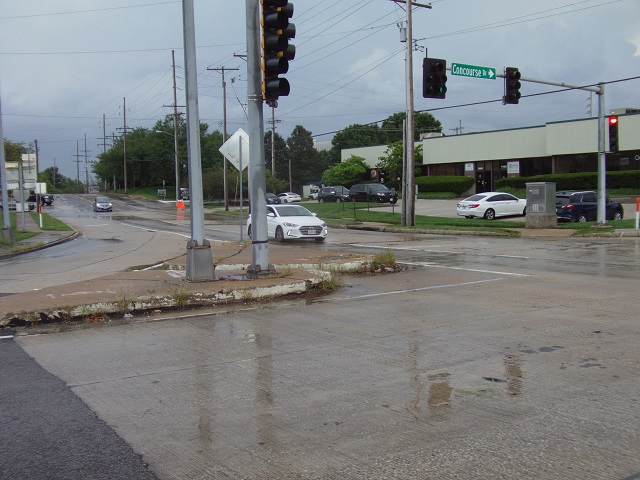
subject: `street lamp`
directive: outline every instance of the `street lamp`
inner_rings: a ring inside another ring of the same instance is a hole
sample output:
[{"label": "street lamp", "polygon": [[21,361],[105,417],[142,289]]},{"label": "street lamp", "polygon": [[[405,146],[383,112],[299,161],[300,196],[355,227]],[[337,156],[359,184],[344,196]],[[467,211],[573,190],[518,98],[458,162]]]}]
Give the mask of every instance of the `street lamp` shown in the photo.
[{"label": "street lamp", "polygon": [[171,135],[170,133],[160,130],[155,130],[155,133],[161,133],[175,137],[174,138],[174,151],[175,173],[175,195],[176,203],[179,199],[179,191],[180,179],[179,164],[178,141],[177,135]]}]

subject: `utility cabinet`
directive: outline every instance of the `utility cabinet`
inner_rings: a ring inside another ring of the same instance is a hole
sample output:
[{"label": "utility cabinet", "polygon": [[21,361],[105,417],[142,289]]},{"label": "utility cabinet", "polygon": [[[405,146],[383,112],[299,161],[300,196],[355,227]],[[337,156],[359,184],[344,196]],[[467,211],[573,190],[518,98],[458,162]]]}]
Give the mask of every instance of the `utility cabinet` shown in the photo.
[{"label": "utility cabinet", "polygon": [[526,184],[526,198],[527,202],[526,211],[526,228],[551,228],[557,226],[556,207],[556,203],[555,199],[556,193],[556,186],[555,182],[531,182]]}]

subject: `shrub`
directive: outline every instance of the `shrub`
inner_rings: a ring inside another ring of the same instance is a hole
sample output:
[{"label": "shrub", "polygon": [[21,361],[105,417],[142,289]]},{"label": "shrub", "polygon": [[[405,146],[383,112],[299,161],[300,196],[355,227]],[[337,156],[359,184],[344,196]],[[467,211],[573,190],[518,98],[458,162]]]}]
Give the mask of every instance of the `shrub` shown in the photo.
[{"label": "shrub", "polygon": [[[597,190],[598,186],[598,176],[597,172],[583,172],[579,173],[538,175],[529,177],[512,177],[500,179],[496,181],[496,188],[501,190],[507,187],[518,189],[526,189],[526,183],[533,182],[556,182],[556,191],[569,190]],[[636,188],[640,183],[640,171],[634,170],[632,171],[612,171],[606,173],[607,188],[613,189],[628,188]]]},{"label": "shrub", "polygon": [[474,181],[473,177],[459,176],[420,176],[415,179],[419,192],[454,192],[458,197],[466,191],[473,185]]}]

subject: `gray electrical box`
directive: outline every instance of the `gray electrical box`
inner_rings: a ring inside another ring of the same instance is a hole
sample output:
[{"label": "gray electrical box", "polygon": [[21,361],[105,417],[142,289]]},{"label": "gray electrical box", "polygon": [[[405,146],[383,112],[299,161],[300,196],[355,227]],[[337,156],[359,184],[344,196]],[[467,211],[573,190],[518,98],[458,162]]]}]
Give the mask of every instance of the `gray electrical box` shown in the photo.
[{"label": "gray electrical box", "polygon": [[556,208],[555,204],[556,188],[555,182],[531,182],[526,184],[526,198],[527,202],[526,211],[526,228],[548,228],[557,226]]}]

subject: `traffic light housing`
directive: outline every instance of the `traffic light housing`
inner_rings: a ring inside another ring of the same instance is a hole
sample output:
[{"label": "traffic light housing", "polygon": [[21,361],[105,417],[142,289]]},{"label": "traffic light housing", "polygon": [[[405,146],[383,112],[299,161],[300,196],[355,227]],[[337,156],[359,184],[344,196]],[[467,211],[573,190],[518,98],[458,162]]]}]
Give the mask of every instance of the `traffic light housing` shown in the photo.
[{"label": "traffic light housing", "polygon": [[517,67],[506,67],[505,72],[505,94],[503,100],[503,104],[518,104],[521,97],[520,91],[521,85],[520,81],[521,75]]},{"label": "traffic light housing", "polygon": [[295,38],[295,25],[289,22],[293,15],[293,5],[286,0],[261,0],[262,8],[262,17],[261,21],[262,31],[262,89],[263,99],[271,106],[277,106],[277,99],[281,96],[287,96],[290,92],[290,85],[287,79],[279,76],[288,72],[289,62],[295,58],[295,46],[289,44],[289,39]]},{"label": "traffic light housing", "polygon": [[609,132],[609,152],[618,152],[618,116],[613,115],[608,118]]},{"label": "traffic light housing", "polygon": [[447,89],[446,84],[447,80],[446,71],[446,60],[433,58],[424,58],[423,63],[423,98],[430,98],[445,99]]}]

